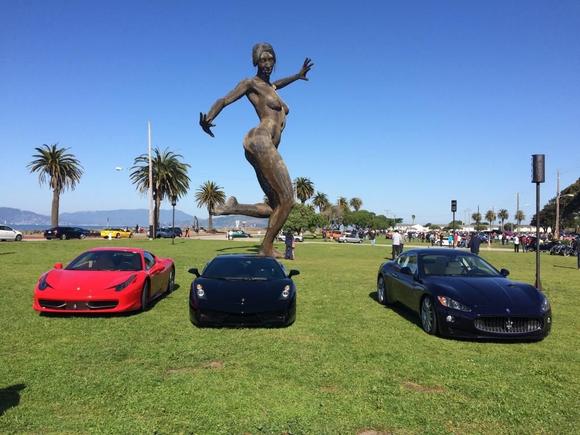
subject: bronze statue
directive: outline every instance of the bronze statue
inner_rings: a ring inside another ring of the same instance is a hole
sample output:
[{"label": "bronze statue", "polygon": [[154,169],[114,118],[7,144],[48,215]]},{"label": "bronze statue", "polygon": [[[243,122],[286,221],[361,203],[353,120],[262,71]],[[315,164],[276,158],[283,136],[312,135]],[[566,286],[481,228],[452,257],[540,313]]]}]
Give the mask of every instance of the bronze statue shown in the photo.
[{"label": "bronze statue", "polygon": [[216,101],[207,114],[200,113],[199,124],[206,133],[214,137],[211,128],[215,126],[213,122],[223,108],[245,95],[253,105],[261,123],[247,133],[243,142],[246,158],[254,168],[259,182],[269,203],[239,204],[234,197],[230,197],[224,206],[216,207],[213,212],[217,215],[226,215],[237,214],[262,218],[269,217],[269,224],[259,252],[271,256],[281,256],[273,247],[273,242],[284,224],[294,204],[294,195],[292,182],[285,164],[277,149],[279,145],[289,109],[280,98],[276,91],[298,80],[308,80],[306,75],[313,65],[311,59],[306,58],[300,71],[295,75],[270,83],[270,76],[276,61],[276,55],[271,45],[267,43],[259,43],[254,46],[252,51],[253,63],[258,69],[255,77],[242,80],[230,93]]}]

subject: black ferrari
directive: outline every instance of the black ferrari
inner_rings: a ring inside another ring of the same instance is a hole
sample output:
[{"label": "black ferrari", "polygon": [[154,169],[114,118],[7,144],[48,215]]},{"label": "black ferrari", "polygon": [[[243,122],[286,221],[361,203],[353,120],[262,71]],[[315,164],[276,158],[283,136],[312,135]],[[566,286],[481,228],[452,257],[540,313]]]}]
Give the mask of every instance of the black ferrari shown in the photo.
[{"label": "black ferrari", "polygon": [[219,255],[208,263],[201,274],[195,267],[188,271],[196,276],[191,286],[189,301],[190,320],[197,326],[287,326],[293,323],[296,317],[296,287],[291,277],[300,273],[295,269],[286,274],[283,265],[272,257],[243,254]]},{"label": "black ferrari", "polygon": [[417,249],[404,252],[394,260],[381,265],[377,278],[377,298],[380,303],[390,305],[399,302],[419,314],[421,326],[426,333],[465,338],[529,339],[540,340],[548,335],[551,328],[552,316],[549,301],[543,293],[531,285],[507,280],[509,272],[505,269],[499,271],[480,257],[461,250],[449,249]]}]

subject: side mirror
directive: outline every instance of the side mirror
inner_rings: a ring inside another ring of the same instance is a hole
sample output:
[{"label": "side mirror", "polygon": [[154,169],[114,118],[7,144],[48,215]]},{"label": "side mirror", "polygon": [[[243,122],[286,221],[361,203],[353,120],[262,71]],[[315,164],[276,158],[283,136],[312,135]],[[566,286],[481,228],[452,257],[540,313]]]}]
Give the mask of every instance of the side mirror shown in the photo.
[{"label": "side mirror", "polygon": [[509,270],[508,270],[504,268],[503,267],[500,271],[500,273],[503,277],[507,277],[509,274],[510,273]]},{"label": "side mirror", "polygon": [[194,274],[197,278],[198,277],[200,276],[199,272],[197,268],[190,268],[188,271],[188,273]]},{"label": "side mirror", "polygon": [[288,278],[292,278],[292,277],[300,274],[300,271],[295,269],[291,269],[293,270],[290,270],[288,274]]},{"label": "side mirror", "polygon": [[61,269],[63,268],[63,264],[59,262],[60,263],[55,263],[54,268],[57,269]]},{"label": "side mirror", "polygon": [[408,275],[413,275],[413,273],[409,267],[405,266],[406,267],[401,268],[400,272],[403,274]]}]

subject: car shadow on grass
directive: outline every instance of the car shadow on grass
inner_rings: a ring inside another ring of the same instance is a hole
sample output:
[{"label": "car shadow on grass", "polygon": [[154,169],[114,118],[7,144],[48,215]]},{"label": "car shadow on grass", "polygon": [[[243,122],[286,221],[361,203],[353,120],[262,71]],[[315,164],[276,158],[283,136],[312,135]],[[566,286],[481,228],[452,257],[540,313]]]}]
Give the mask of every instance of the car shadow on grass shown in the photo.
[{"label": "car shadow on grass", "polygon": [[0,388],[0,417],[9,409],[18,406],[20,402],[20,392],[26,388],[26,384],[16,384],[5,388]]},{"label": "car shadow on grass", "polygon": [[[395,304],[387,306],[383,304],[383,308],[388,309],[394,312],[403,318],[416,326],[421,329],[422,329],[418,316],[414,312],[403,305],[396,302]],[[368,296],[374,301],[378,304],[380,304],[378,300],[377,293],[376,291],[372,291]]]},{"label": "car shadow on grass", "polygon": [[[142,310],[134,310],[136,311],[113,313],[104,313],[96,311],[91,313],[86,313],[64,312],[60,313],[46,312],[41,312],[40,316],[44,317],[63,318],[70,318],[74,317],[79,318],[108,318],[131,317],[142,314]],[[175,284],[171,294],[164,293],[159,297],[149,302],[149,304],[146,311],[152,310],[161,300],[164,300],[180,288],[180,284]]]}]

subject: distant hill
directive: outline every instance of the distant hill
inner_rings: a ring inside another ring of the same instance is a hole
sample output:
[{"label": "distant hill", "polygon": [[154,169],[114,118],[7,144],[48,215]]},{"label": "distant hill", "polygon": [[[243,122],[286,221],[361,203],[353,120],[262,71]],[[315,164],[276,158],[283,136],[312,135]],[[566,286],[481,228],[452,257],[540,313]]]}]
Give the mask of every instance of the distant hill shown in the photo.
[{"label": "distant hill", "polygon": [[[118,210],[82,211],[70,213],[61,213],[59,220],[60,225],[89,226],[126,226],[133,227],[137,224],[142,227],[148,226],[148,219],[149,213],[147,209],[120,209]],[[27,225],[50,226],[50,216],[38,214],[34,212],[5,207],[0,207],[0,223],[11,225]],[[267,219],[260,219],[251,217],[231,215],[233,216],[217,216],[213,218],[214,228],[230,228],[236,226],[236,221],[240,223],[245,222],[247,226],[267,227]],[[193,216],[176,209],[175,214],[175,226],[191,226],[193,222]],[[162,210],[160,214],[160,224],[165,227],[172,224],[172,210]],[[198,218],[199,225],[206,228],[208,224],[207,218]]]}]

